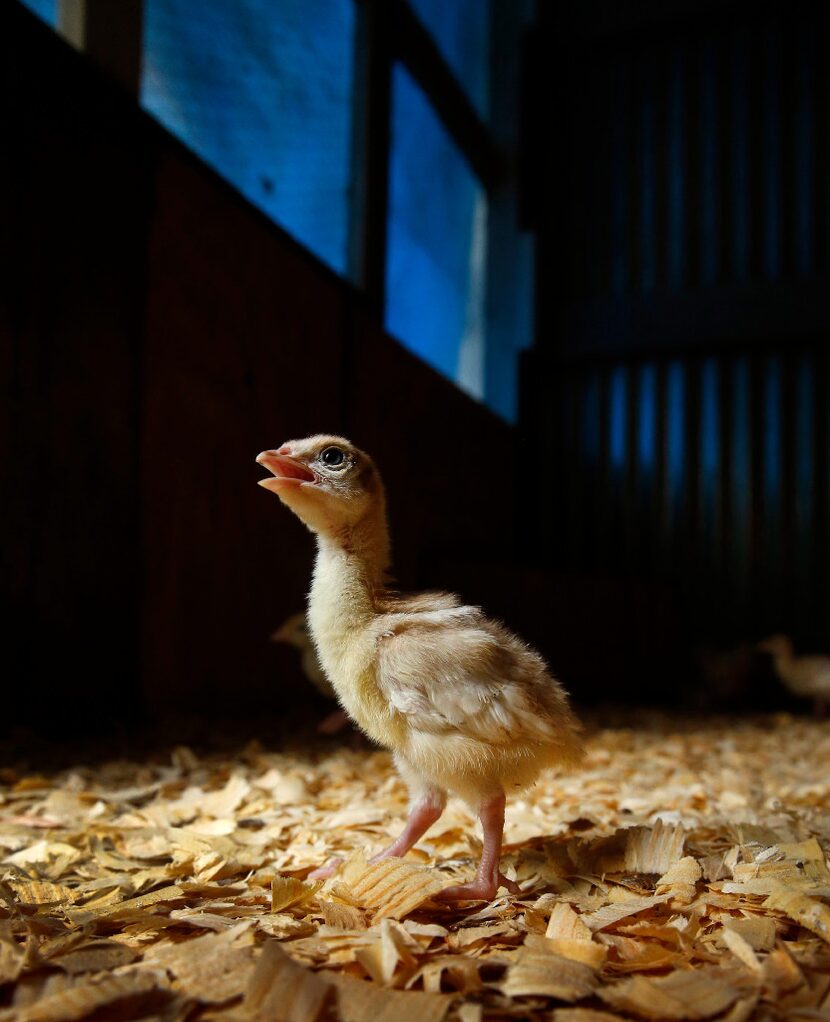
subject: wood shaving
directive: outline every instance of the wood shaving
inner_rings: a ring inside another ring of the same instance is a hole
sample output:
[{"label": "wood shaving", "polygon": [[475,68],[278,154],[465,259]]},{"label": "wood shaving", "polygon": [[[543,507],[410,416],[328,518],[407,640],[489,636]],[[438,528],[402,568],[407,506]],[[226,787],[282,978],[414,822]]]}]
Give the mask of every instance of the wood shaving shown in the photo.
[{"label": "wood shaving", "polygon": [[[678,727],[666,718],[646,715],[636,726],[593,731],[581,771],[546,777],[532,792],[508,805],[502,868],[521,885],[520,895],[500,894],[492,904],[444,905],[434,899],[444,887],[470,879],[481,841],[471,811],[455,802],[406,860],[367,861],[403,826],[408,796],[385,752],[313,744],[277,754],[252,743],[234,755],[202,755],[182,747],[135,762],[121,761],[57,772],[3,770],[0,797],[0,1022],[62,1022],[85,1018],[317,1022],[466,1022],[534,1018],[568,1022],[609,1022],[610,1018],[731,1021],[825,1018],[830,1010],[830,727],[782,717]],[[334,856],[343,861],[330,881],[310,882],[308,873]]]},{"label": "wood shaving", "polygon": [[439,873],[411,864],[399,859],[388,859],[373,863],[367,863],[363,855],[357,852],[343,866],[340,875],[356,904],[373,912],[373,922],[389,917],[401,919],[447,886]]},{"label": "wood shaving", "polygon": [[316,1022],[323,1014],[326,1002],[330,1001],[333,993],[331,985],[320,976],[296,964],[277,942],[271,941],[264,946],[255,970],[248,984],[244,1000],[244,1008],[247,1015],[255,1019],[268,1020],[279,1019],[285,1022]]},{"label": "wood shaving", "polygon": [[600,993],[601,997],[612,1005],[647,1019],[708,1019],[720,1014],[737,1000],[740,991],[727,977],[712,970],[687,971],[677,970],[666,976],[654,978],[636,976],[604,989]]},{"label": "wood shaving", "polygon": [[295,878],[277,876],[272,879],[271,888],[271,912],[280,912],[287,908],[301,905],[315,895],[322,886],[322,881],[311,884],[305,883]]}]

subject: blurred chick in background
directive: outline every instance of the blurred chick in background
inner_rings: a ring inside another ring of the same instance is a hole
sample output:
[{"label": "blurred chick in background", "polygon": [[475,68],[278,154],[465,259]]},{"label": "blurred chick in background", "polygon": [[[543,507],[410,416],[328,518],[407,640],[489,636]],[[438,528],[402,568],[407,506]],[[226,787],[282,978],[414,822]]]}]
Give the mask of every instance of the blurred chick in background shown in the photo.
[{"label": "blurred chick in background", "polygon": [[[306,615],[302,612],[290,616],[270,637],[272,642],[280,642],[292,646],[300,651],[302,669],[307,678],[327,700],[336,701],[337,697],[336,693],[320,665],[308,627]],[[343,710],[338,708],[322,719],[317,726],[317,731],[322,734],[331,735],[336,734],[349,724],[348,716]]]},{"label": "blurred chick in background", "polygon": [[770,637],[758,644],[758,649],[772,656],[776,672],[786,687],[795,695],[813,700],[813,708],[815,716],[824,717],[830,697],[830,657],[817,655],[803,656],[795,656],[792,640],[786,635],[778,634]]},{"label": "blurred chick in background", "polygon": [[[256,460],[273,474],[259,484],[275,493],[316,535],[317,553],[307,615],[322,666],[347,711],[371,739],[392,750],[398,770],[411,790],[411,813],[403,834],[376,858],[405,855],[441,815],[449,792],[463,798],[478,814],[483,830],[483,852],[473,881],[445,889],[439,897],[449,901],[493,898],[500,884],[517,894],[518,886],[499,872],[506,792],[514,794],[534,783],[544,767],[573,764],[581,758],[580,726],[570,710],[564,690],[548,672],[542,658],[500,624],[448,594],[424,594],[411,598],[395,593],[385,585],[390,554],[383,485],[371,458],[341,437],[316,436],[261,453]],[[501,485],[496,471],[492,485]],[[322,877],[335,869],[316,871]]]}]

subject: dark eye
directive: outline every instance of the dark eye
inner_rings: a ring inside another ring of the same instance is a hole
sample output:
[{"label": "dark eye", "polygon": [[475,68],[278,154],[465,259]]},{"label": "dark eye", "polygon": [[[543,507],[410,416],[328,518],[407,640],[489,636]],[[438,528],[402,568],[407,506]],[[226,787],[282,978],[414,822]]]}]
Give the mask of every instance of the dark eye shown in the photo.
[{"label": "dark eye", "polygon": [[322,463],[329,467],[337,467],[342,465],[345,460],[345,453],[339,448],[333,446],[325,449],[320,456]]}]

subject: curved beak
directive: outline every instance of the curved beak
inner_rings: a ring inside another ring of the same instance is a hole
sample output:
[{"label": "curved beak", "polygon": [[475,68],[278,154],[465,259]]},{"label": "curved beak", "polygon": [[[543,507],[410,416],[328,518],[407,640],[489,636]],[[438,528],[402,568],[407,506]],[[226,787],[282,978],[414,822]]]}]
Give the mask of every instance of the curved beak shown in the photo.
[{"label": "curved beak", "polygon": [[274,492],[291,487],[298,487],[306,483],[316,483],[316,476],[309,468],[299,461],[271,450],[260,453],[256,458],[256,462],[262,465],[272,473],[272,477],[258,481],[259,486]]}]

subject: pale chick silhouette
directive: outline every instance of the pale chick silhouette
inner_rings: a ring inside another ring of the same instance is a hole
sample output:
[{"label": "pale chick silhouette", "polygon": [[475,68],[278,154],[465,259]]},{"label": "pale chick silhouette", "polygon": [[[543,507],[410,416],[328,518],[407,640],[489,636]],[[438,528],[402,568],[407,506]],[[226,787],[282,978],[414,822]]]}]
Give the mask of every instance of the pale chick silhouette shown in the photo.
[{"label": "pale chick silhouette", "polygon": [[[337,700],[337,694],[321,667],[308,626],[306,613],[300,612],[290,616],[270,635],[271,641],[284,643],[300,650],[302,668],[306,677],[323,696],[330,700]],[[317,731],[322,734],[331,735],[338,733],[349,724],[348,715],[341,709],[336,709],[323,718],[317,725]]]},{"label": "pale chick silhouette", "polygon": [[815,716],[823,717],[826,713],[828,700],[830,700],[830,657],[821,655],[795,656],[792,640],[786,635],[776,634],[759,643],[757,649],[771,655],[777,674],[786,687],[796,695],[812,699]]},{"label": "pale chick silhouette", "polygon": [[[517,894],[519,888],[499,872],[506,793],[517,793],[533,783],[545,767],[578,763],[582,753],[579,724],[569,708],[566,694],[539,656],[504,627],[450,594],[432,593],[404,597],[388,588],[389,542],[383,485],[371,458],[341,437],[322,435],[289,442],[256,458],[273,475],[259,484],[274,493],[316,536],[317,550],[307,614],[321,663],[344,708],[370,738],[392,751],[398,769],[411,791],[411,813],[402,835],[376,857],[403,856],[441,815],[448,794],[458,795],[477,811],[483,830],[483,850],[474,880],[442,891],[443,900],[492,899],[500,884]],[[330,876],[336,865],[316,873]]]}]

